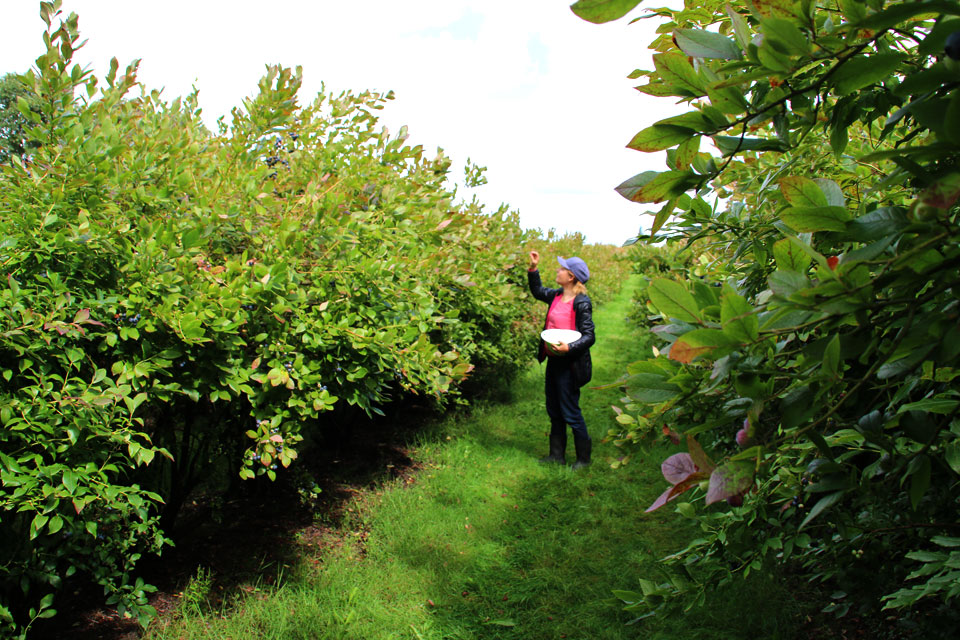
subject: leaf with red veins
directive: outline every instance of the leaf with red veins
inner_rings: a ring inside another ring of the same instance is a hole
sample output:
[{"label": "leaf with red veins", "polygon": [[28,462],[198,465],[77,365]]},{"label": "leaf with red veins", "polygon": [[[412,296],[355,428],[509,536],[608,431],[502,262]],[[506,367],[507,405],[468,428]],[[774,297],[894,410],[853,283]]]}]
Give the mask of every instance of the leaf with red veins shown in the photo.
[{"label": "leaf with red veins", "polygon": [[708,490],[705,502],[708,505],[735,496],[741,495],[753,485],[754,469],[752,463],[736,462],[728,462],[713,470],[710,476]]},{"label": "leaf with red veins", "polygon": [[697,472],[697,468],[690,454],[686,453],[677,453],[665,459],[661,465],[661,470],[664,477],[670,483],[675,485],[685,480],[691,475]]}]

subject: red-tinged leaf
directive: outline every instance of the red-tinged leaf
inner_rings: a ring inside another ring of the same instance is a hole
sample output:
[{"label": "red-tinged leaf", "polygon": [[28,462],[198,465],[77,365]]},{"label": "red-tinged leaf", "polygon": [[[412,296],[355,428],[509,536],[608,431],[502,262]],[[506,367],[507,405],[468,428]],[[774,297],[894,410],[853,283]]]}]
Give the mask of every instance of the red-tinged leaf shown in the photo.
[{"label": "red-tinged leaf", "polygon": [[672,170],[663,172],[647,171],[631,178],[617,186],[615,190],[625,198],[634,202],[648,202],[657,203],[672,197],[678,196],[694,185],[695,174],[687,170],[680,171]]},{"label": "red-tinged leaf", "polygon": [[697,468],[690,454],[684,453],[677,453],[664,460],[661,465],[661,470],[665,479],[672,484],[678,484],[697,471]]},{"label": "red-tinged leaf", "polygon": [[271,441],[275,443],[283,443],[283,438],[282,436],[278,434],[274,434],[268,439]]},{"label": "red-tinged leaf", "polygon": [[672,485],[662,493],[645,511],[648,513],[657,510],[666,504],[671,498],[675,485]]},{"label": "red-tinged leaf", "polygon": [[78,311],[74,316],[73,323],[84,323],[88,321],[90,317],[90,308],[86,308]]},{"label": "red-tinged leaf", "polygon": [[670,347],[669,359],[686,364],[690,363],[699,356],[711,351],[714,347],[695,347],[683,342],[681,338]]},{"label": "red-tinged leaf", "polygon": [[794,0],[751,0],[750,4],[757,14],[764,18],[776,17],[787,18],[794,16]]},{"label": "red-tinged leaf", "polygon": [[672,444],[677,445],[680,443],[679,436],[675,431],[668,427],[665,424],[662,428],[662,433],[670,440]]},{"label": "red-tinged leaf", "polygon": [[697,442],[693,435],[687,434],[687,445],[692,459],[698,470],[704,473],[709,474],[715,469],[716,465],[705,452],[701,445]]},{"label": "red-tinged leaf", "polygon": [[580,18],[593,23],[599,24],[617,20],[625,15],[639,4],[641,0],[578,0],[569,8]]},{"label": "red-tinged leaf", "polygon": [[743,494],[753,483],[754,469],[752,463],[728,462],[714,469],[710,476],[709,485],[705,503],[708,505],[735,496]]},{"label": "red-tinged leaf", "polygon": [[696,486],[702,478],[700,474],[696,474],[677,484],[673,485],[662,493],[653,504],[644,511],[651,512],[663,506],[668,502],[674,499],[680,495]]},{"label": "red-tinged leaf", "polygon": [[441,230],[448,226],[452,221],[452,219],[448,219],[441,222],[437,225],[436,230]]},{"label": "red-tinged leaf", "polygon": [[645,152],[653,152],[670,148],[689,139],[690,137],[695,135],[696,131],[685,127],[672,125],[654,125],[637,133],[626,147]]},{"label": "red-tinged leaf", "polygon": [[681,87],[694,96],[700,96],[705,94],[705,88],[699,76],[686,56],[673,50],[662,54],[655,54],[653,58],[656,70],[664,81]]},{"label": "red-tinged leaf", "polygon": [[919,197],[920,200],[923,204],[946,210],[953,206],[960,197],[960,173],[955,173],[942,178],[922,192]]},{"label": "red-tinged leaf", "polygon": [[779,181],[781,191],[787,201],[792,205],[800,207],[823,207],[828,206],[827,199],[819,185],[811,179],[799,176],[788,176]]},{"label": "red-tinged leaf", "polygon": [[78,516],[84,508],[86,503],[82,501],[78,501],[77,499],[73,499],[72,504]]},{"label": "red-tinged leaf", "polygon": [[674,157],[674,164],[678,170],[688,169],[698,154],[700,148],[701,136],[694,136],[687,139],[678,145],[676,153]]},{"label": "red-tinged leaf", "polygon": [[644,85],[639,85],[634,88],[642,93],[656,97],[681,96],[685,96],[687,92],[679,87],[661,82],[650,82]]}]

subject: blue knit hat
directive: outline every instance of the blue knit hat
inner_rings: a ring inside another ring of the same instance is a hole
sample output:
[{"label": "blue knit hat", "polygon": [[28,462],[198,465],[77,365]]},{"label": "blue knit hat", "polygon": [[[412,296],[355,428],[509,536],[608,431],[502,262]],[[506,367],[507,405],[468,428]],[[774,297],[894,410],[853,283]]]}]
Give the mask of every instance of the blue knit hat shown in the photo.
[{"label": "blue knit hat", "polygon": [[577,257],[573,257],[566,259],[558,256],[558,261],[561,266],[573,273],[577,280],[582,283],[586,283],[589,279],[590,275],[589,270],[585,262],[581,259]]}]

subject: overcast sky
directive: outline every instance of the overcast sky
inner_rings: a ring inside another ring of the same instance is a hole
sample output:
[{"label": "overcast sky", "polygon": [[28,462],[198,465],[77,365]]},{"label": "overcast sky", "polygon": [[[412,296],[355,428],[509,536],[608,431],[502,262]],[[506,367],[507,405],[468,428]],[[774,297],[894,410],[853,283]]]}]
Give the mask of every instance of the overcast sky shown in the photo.
[{"label": "overcast sky", "polygon": [[[422,144],[431,156],[439,146],[454,161],[450,177],[460,180],[466,158],[487,167],[488,184],[459,194],[467,200],[473,193],[491,209],[504,202],[519,212],[523,227],[583,233],[588,241],[619,244],[650,225],[645,206],[625,201],[612,189],[622,181],[642,171],[662,168],[662,156],[625,149],[633,134],[654,121],[681,111],[667,99],[655,99],[636,92],[627,76],[634,68],[652,68],[647,44],[656,25],[652,20],[592,25],[574,16],[565,0],[369,0],[365,2],[269,0],[224,2],[217,0],[64,0],[64,13],[78,12],[82,36],[89,41],[76,57],[102,78],[111,57],[117,56],[122,68],[133,59],[142,58],[138,79],[149,89],[162,88],[168,101],[197,87],[205,119],[212,124],[254,91],[267,63],[304,67],[303,105],[324,85],[330,91],[394,90],[396,97],[383,112],[382,123],[394,132],[408,124],[411,144]],[[37,0],[3,0],[0,10],[0,72],[25,71],[42,51],[42,24]]]}]

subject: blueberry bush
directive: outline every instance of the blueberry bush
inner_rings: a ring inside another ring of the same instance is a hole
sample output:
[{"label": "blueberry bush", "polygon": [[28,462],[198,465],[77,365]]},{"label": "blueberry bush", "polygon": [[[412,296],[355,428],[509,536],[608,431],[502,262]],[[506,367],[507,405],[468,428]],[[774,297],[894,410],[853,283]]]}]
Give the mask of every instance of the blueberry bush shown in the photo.
[{"label": "blueberry bush", "polygon": [[[15,102],[26,144],[0,167],[0,469],[0,628],[5,635],[24,635],[36,619],[55,615],[55,595],[65,579],[80,574],[102,586],[107,602],[125,615],[148,619],[150,586],[135,574],[138,560],[167,546],[166,531],[189,493],[210,474],[223,471],[233,478],[275,477],[299,457],[306,437],[326,429],[349,430],[398,399],[419,396],[442,406],[456,401],[466,377],[483,373],[507,380],[532,357],[538,322],[527,322],[524,244],[550,245],[553,240],[520,229],[517,214],[504,207],[490,213],[460,199],[448,182],[451,160],[406,143],[406,129],[391,135],[376,117],[392,94],[347,92],[300,101],[301,70],[269,66],[255,93],[211,130],[203,123],[195,94],[170,101],[137,82],[137,61],[122,69],[115,59],[102,80],[72,61],[80,41],[77,15],[64,16],[59,1],[39,3],[46,28],[36,66],[17,80],[25,89]],[[466,183],[482,183],[481,168],[467,164]]]},{"label": "blueberry bush", "polygon": [[[643,308],[659,341],[654,355],[630,366],[621,384],[627,393],[610,435],[630,453],[665,435],[687,449],[663,460],[664,492],[649,508],[669,507],[700,524],[701,536],[665,560],[664,576],[644,576],[640,592],[619,592],[630,610],[646,615],[679,602],[692,607],[714,586],[776,566],[821,588],[827,611],[881,621],[893,613],[902,631],[936,634],[956,626],[960,547],[957,490],[960,479],[960,206],[960,4],[952,1],[817,0],[707,1],[646,10],[658,22],[652,69],[633,71],[640,93],[674,99],[679,113],[641,129],[627,145],[642,152],[666,152],[666,170],[642,172],[616,187],[627,200],[658,205],[653,214],[652,241],[673,241],[692,256],[664,273],[651,261]],[[594,23],[618,19],[639,4],[632,1],[581,0],[572,9]]]}]

